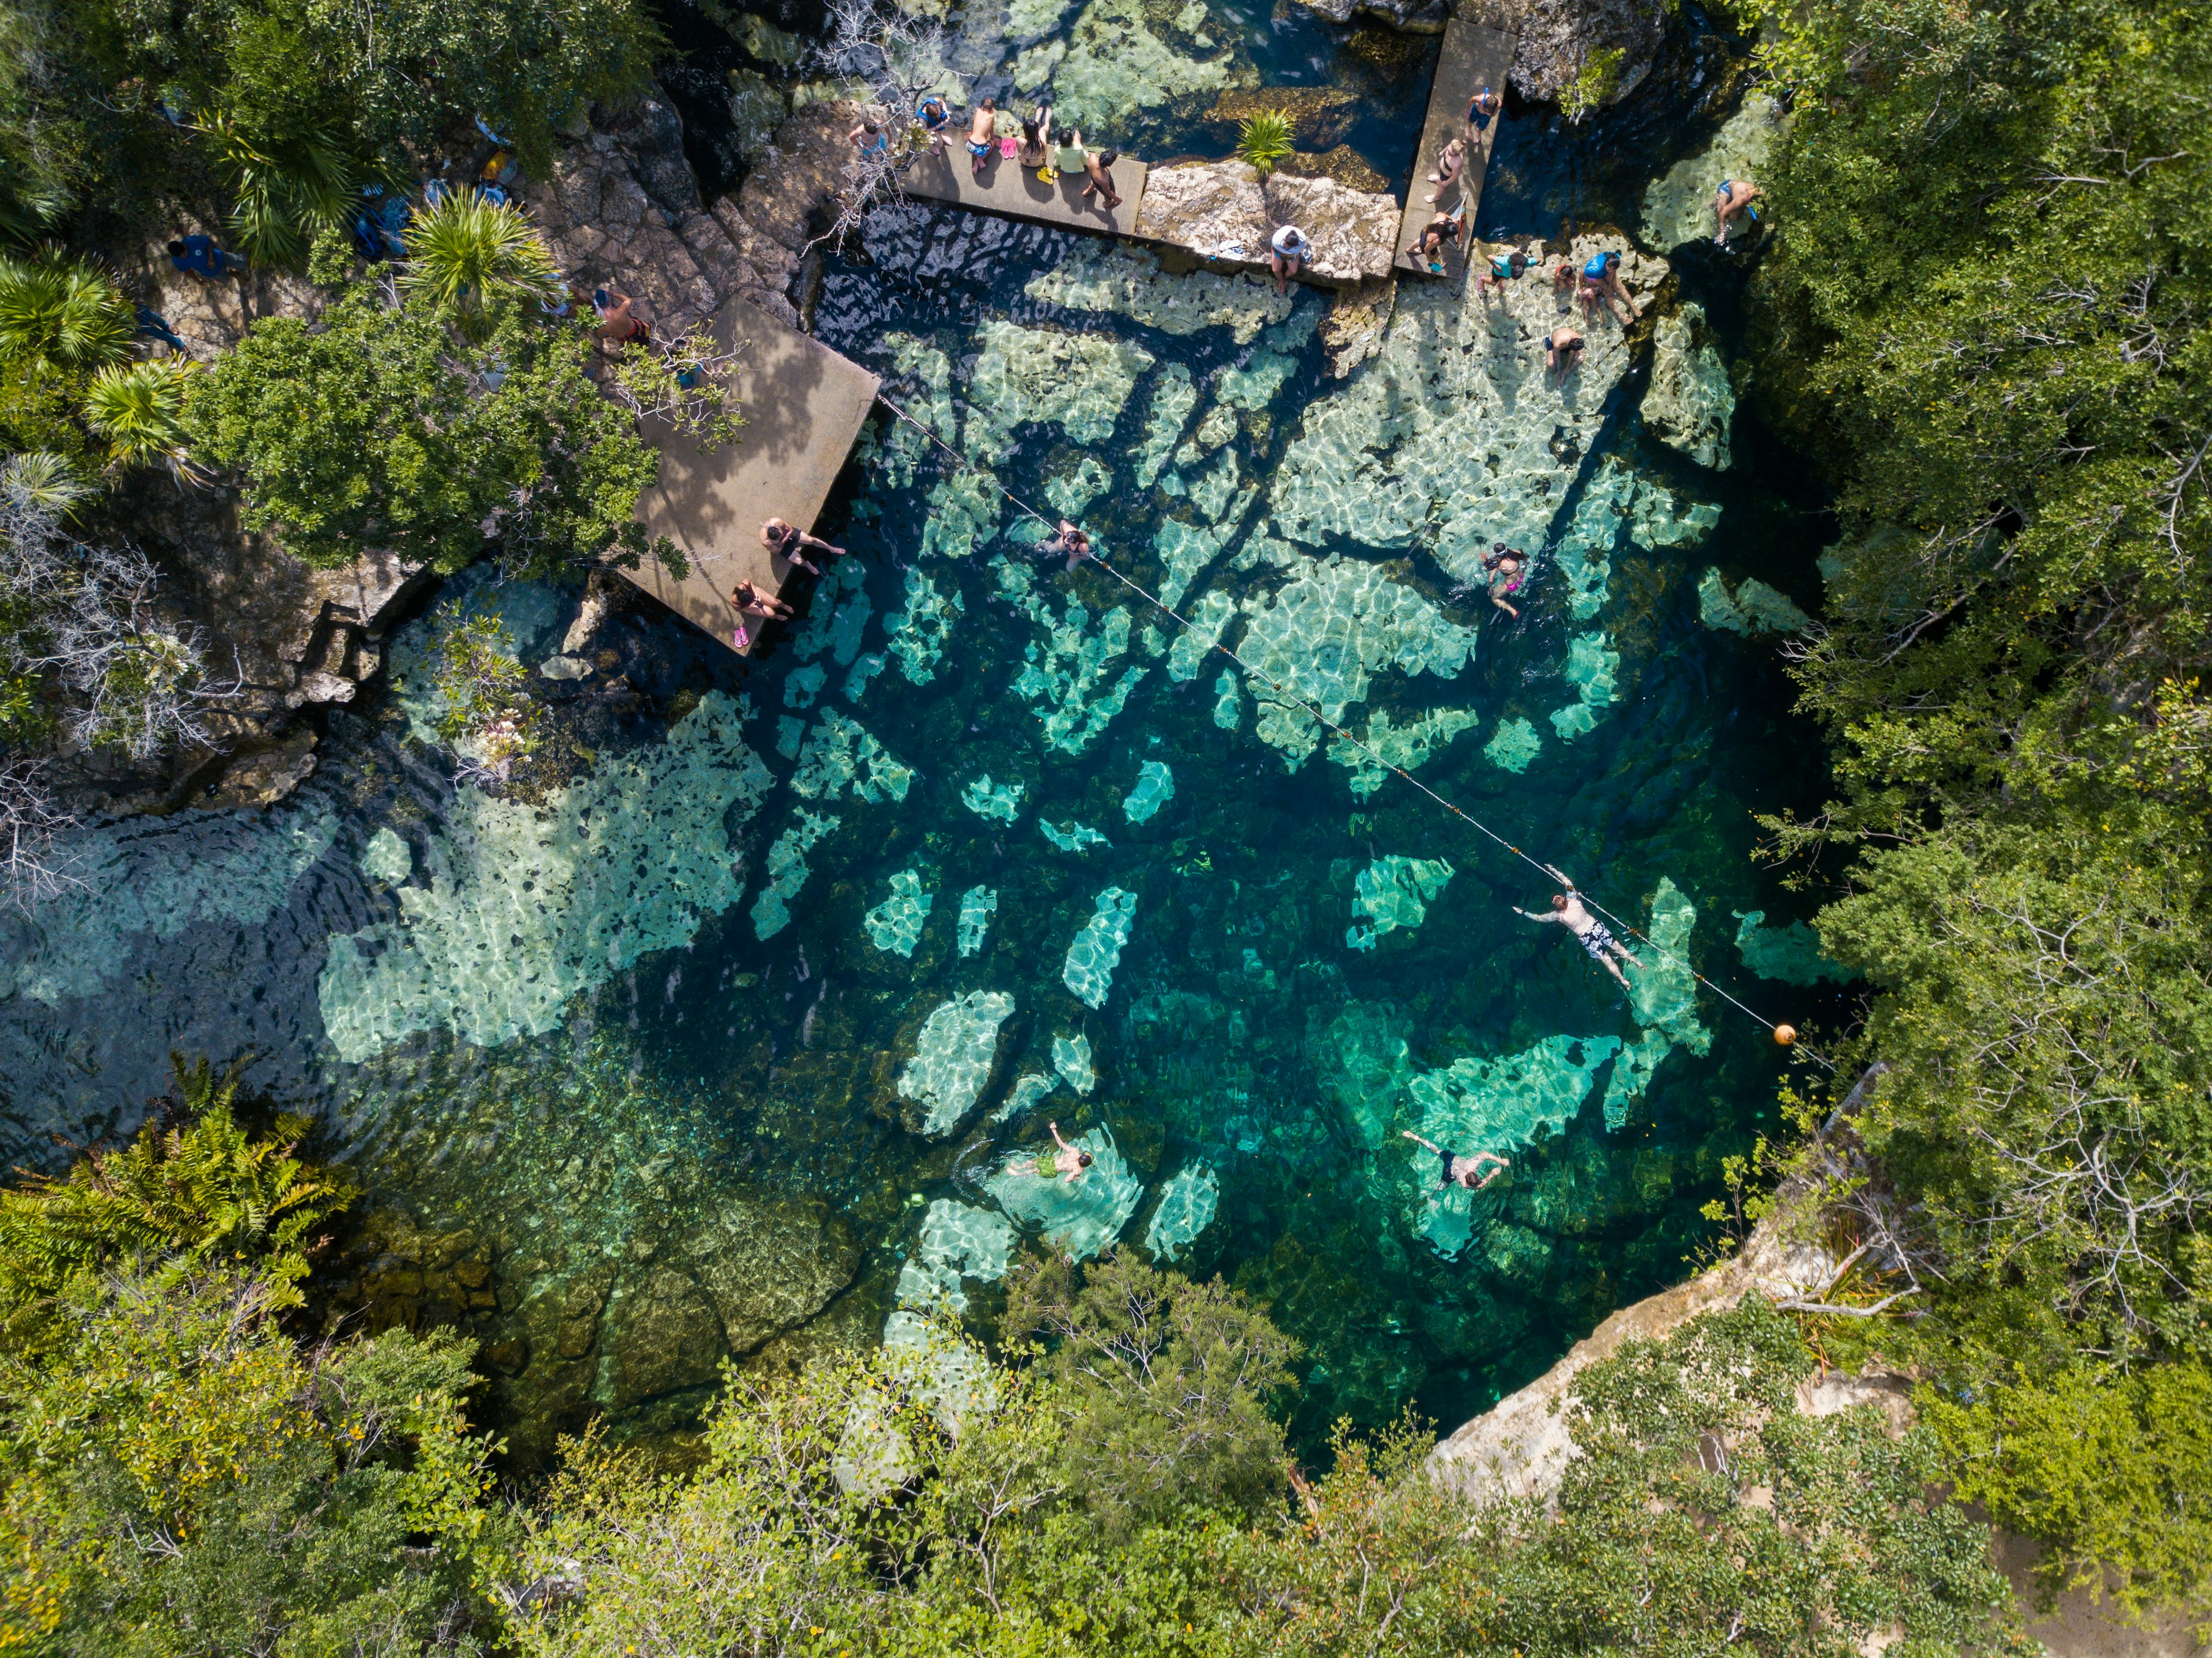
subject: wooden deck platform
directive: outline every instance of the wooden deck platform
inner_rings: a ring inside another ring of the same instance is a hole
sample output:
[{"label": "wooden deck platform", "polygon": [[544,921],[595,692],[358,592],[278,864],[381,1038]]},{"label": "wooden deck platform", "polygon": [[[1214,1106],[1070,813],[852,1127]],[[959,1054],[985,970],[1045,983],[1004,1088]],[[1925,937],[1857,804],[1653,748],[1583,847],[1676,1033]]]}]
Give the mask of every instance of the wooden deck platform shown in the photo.
[{"label": "wooden deck platform", "polygon": [[[1462,234],[1457,247],[1445,250],[1443,279],[1463,282],[1467,274],[1466,252],[1480,231],[1476,221],[1491,153],[1501,123],[1495,116],[1478,136],[1458,178],[1451,186],[1435,186],[1425,181],[1447,140],[1464,134],[1468,106],[1476,91],[1486,85],[1504,98],[1517,43],[1517,36],[1456,15],[1447,23],[1402,220],[1395,264],[1398,270],[1431,276],[1431,269],[1407,258],[1404,252],[1439,211],[1449,211],[1462,199],[1466,204]],[[1440,191],[1438,202],[1430,204],[1422,198],[1433,190]]]},{"label": "wooden deck platform", "polygon": [[1127,235],[1136,222],[1148,169],[1145,162],[1123,155],[1109,169],[1121,202],[1120,207],[1108,210],[1095,196],[1086,201],[1080,194],[1089,181],[1085,174],[1064,174],[1049,185],[1009,158],[996,155],[987,161],[981,179],[975,179],[964,143],[956,138],[949,147],[930,146],[905,169],[901,185],[908,195],[992,211],[1054,227]]},{"label": "wooden deck platform", "polygon": [[736,443],[710,453],[653,422],[644,422],[642,434],[663,452],[659,482],[640,499],[636,517],[651,535],[667,535],[685,554],[692,568],[681,583],[652,560],[625,576],[728,647],[738,618],[727,598],[739,579],[781,593],[792,568],[762,546],[758,530],[772,516],[811,530],[870,411],[880,383],[878,377],[747,303],[733,298],[715,313],[711,325],[724,349],[740,341],[744,348],[729,380],[747,422]]}]

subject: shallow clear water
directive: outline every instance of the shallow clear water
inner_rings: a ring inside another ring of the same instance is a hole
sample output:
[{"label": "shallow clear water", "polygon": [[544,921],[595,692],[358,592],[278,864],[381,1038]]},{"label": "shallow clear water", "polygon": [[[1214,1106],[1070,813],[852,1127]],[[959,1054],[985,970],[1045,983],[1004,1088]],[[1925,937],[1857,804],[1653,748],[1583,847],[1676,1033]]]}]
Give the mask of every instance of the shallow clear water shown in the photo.
[{"label": "shallow clear water", "polygon": [[[1249,1288],[1307,1348],[1298,1429],[1309,1444],[1340,1413],[1378,1422],[1409,1401],[1450,1424],[1532,1376],[1613,1307],[1680,1276],[1719,1171],[1768,1113],[1782,1060],[1762,1030],[1657,960],[1632,1003],[1559,931],[1521,920],[1552,889],[1399,780],[1376,777],[1101,573],[1024,557],[1036,532],[979,478],[886,421],[868,434],[823,527],[854,551],[797,628],[750,666],[643,604],[604,627],[592,682],[555,686],[547,757],[506,802],[452,788],[449,763],[416,738],[424,641],[465,606],[497,605],[526,663],[556,649],[577,593],[456,582],[394,647],[395,692],[368,714],[336,714],[319,775],[274,812],[127,824],[93,838],[81,894],[7,930],[0,1054],[16,1155],[133,1121],[173,1050],[252,1057],[256,1084],[322,1110],[325,1143],[369,1188],[327,1272],[333,1308],[381,1321],[457,1321],[483,1338],[495,1417],[526,1456],[594,1411],[636,1434],[683,1430],[726,1352],[782,1363],[826,1341],[892,1336],[939,1297],[984,1329],[1009,1244],[1087,1251],[1119,1241]],[[1418,775],[1776,1017],[1819,1015],[1820,992],[1756,976],[1784,957],[1793,903],[1753,865],[1753,815],[1816,799],[1822,760],[1767,644],[1706,625],[1699,580],[1753,574],[1808,604],[1825,521],[1741,414],[1734,471],[1703,473],[1640,434],[1641,367],[1621,355],[1597,404],[1504,441],[1526,483],[1499,500],[1542,556],[1512,621],[1455,586],[1453,529],[1384,536],[1365,500],[1416,465],[1402,446],[1371,476],[1352,470],[1364,398],[1411,357],[1328,375],[1318,295],[1170,276],[1078,239],[943,210],[892,207],[823,274],[816,328],[1018,497],[1082,519],[1110,558],[1376,742],[1417,756]],[[1478,1198],[1444,1198],[1407,1129],[1516,1163]],[[1049,1120],[1097,1157],[1073,1188],[1036,1174]],[[1725,315],[1728,276],[1690,269],[1684,284]]]}]

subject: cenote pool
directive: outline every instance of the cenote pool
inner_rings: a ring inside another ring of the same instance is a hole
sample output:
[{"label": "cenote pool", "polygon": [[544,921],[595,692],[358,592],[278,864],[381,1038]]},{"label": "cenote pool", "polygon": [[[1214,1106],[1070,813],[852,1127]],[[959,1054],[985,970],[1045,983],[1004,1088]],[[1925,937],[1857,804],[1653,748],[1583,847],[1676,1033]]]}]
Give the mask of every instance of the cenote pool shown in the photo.
[{"label": "cenote pool", "polygon": [[[988,1333],[1000,1278],[1023,1251],[1132,1248],[1249,1289],[1304,1345],[1301,1437],[1415,1407],[1450,1426],[1537,1374],[1611,1309],[1676,1278],[1708,1231],[1698,1212],[1770,1109],[1783,1058],[1761,1029],[1693,986],[1681,958],[1800,1024],[1827,1008],[1801,910],[1753,860],[1756,815],[1815,803],[1823,760],[1741,583],[1810,607],[1827,525],[1797,466],[1739,412],[1727,471],[1697,467],[1643,429],[1650,343],[1599,327],[1577,380],[1553,388],[1532,349],[1559,302],[1534,280],[1487,302],[1440,284],[1404,288],[1386,327],[1347,349],[1324,295],[1188,272],[1108,243],[899,203],[821,270],[814,326],[972,468],[885,416],[866,433],[822,528],[851,547],[797,627],[749,665],[640,599],[621,599],[589,639],[590,681],[552,683],[546,750],[499,796],[453,786],[425,663],[440,630],[489,608],[526,664],[561,651],[583,590],[458,577],[392,641],[382,701],[333,715],[316,776],[268,813],[129,821],[88,835],[72,894],[3,927],[0,1063],[15,1157],[135,1124],[177,1052],[247,1060],[252,1087],[307,1110],[365,1193],[324,1275],[331,1314],[459,1324],[482,1339],[489,1417],[526,1459],[597,1412],[625,1436],[679,1435],[695,1423],[724,1362],[789,1365],[836,1343],[902,1338],[933,1310]],[[1729,112],[1689,118],[1687,94],[1620,115],[1635,162],[1545,116],[1513,116],[1484,228],[1553,236],[1633,220],[1644,188]],[[1562,932],[1518,919],[1553,890],[1206,648],[1217,638],[1601,898],[1668,950],[1625,999]],[[1190,619],[1177,626],[1109,579],[1027,556],[1040,532],[997,489],[1085,522],[1107,556]],[[1402,1130],[1515,1159],[1488,1191],[1446,1193]],[[1493,537],[1541,550],[1516,622],[1467,586]],[[1282,84],[1340,82],[1343,32],[1307,24],[1267,71]],[[1665,302],[1698,300],[1725,337],[1740,272],[1694,257],[1674,268]],[[1097,1159],[1073,1187],[1029,1173],[1052,1121]],[[1152,114],[1157,142],[1201,149],[1200,123]]]}]

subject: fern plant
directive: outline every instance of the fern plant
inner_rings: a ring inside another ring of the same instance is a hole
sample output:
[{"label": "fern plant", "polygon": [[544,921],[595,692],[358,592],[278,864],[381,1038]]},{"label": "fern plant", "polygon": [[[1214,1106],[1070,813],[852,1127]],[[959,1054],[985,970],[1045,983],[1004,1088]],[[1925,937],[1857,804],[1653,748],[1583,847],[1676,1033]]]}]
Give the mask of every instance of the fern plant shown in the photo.
[{"label": "fern plant", "polygon": [[85,262],[50,257],[29,262],[0,258],[0,353],[48,361],[65,369],[82,372],[116,361],[126,354],[134,337],[134,317],[128,301],[106,274]]},{"label": "fern plant", "polygon": [[196,365],[188,360],[167,359],[102,367],[85,390],[83,405],[87,425],[107,442],[112,458],[118,465],[163,465],[182,483],[200,476],[185,457],[185,408]]},{"label": "fern plant", "polygon": [[297,1305],[315,1230],[356,1195],[343,1181],[314,1169],[293,1154],[310,1125],[303,1116],[279,1115],[265,1136],[251,1133],[235,1117],[240,1066],[218,1076],[204,1059],[190,1067],[175,1057],[177,1104],[188,1127],[149,1121],[130,1145],[82,1158],[61,1178],[33,1176],[17,1188],[0,1192],[0,1319],[9,1345],[34,1339],[60,1300],[81,1298],[102,1271],[136,1254],[184,1269],[226,1261],[252,1266],[272,1286],[276,1307]]},{"label": "fern plant", "polygon": [[477,336],[486,331],[492,312],[519,301],[557,299],[562,279],[550,253],[526,218],[512,205],[495,203],[477,191],[453,191],[414,215],[405,232],[410,264],[400,279],[403,288],[455,318],[465,332]]},{"label": "fern plant", "polygon": [[1293,149],[1291,119],[1284,111],[1261,111],[1241,123],[1237,148],[1237,156],[1265,178]]}]

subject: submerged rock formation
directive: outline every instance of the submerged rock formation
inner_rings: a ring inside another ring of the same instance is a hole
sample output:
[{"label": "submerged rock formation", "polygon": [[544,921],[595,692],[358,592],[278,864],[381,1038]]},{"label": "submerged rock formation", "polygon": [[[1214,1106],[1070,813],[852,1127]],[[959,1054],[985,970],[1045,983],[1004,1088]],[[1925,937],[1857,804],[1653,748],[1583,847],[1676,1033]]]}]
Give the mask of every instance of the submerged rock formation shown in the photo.
[{"label": "submerged rock formation", "polygon": [[1651,434],[1700,465],[1723,471],[1730,465],[1729,432],[1736,401],[1728,371],[1701,306],[1689,302],[1658,323],[1650,382],[1642,406],[1645,426]]}]

